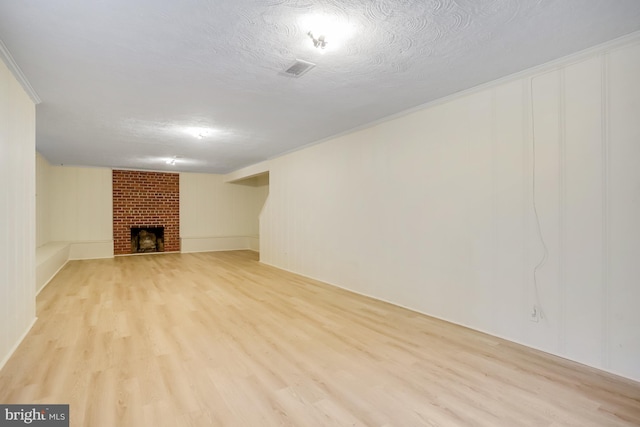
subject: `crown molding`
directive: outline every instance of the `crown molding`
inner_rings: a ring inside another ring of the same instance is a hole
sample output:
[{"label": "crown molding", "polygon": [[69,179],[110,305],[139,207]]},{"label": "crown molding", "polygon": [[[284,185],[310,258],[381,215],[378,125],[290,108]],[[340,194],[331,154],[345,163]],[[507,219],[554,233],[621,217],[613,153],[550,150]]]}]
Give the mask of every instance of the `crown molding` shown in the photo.
[{"label": "crown molding", "polygon": [[273,156],[267,160],[272,160],[335,139],[358,132],[401,117],[442,104],[507,83],[522,79],[533,78],[538,75],[577,63],[592,57],[617,50],[640,42],[640,31],[636,31],[617,38],[550,61],[485,83],[480,84],[444,97],[433,100],[399,112],[356,127],[286,151]]},{"label": "crown molding", "polygon": [[0,39],[0,57],[21,85],[25,91],[31,99],[36,105],[41,103],[41,100],[18,65],[13,58],[11,54],[5,44]]}]

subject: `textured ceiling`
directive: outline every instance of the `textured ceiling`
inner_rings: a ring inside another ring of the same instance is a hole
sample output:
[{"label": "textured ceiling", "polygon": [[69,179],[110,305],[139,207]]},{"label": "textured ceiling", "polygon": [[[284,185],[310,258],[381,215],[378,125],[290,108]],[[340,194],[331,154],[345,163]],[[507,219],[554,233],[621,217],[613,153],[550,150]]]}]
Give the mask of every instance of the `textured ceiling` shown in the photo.
[{"label": "textured ceiling", "polygon": [[[225,173],[459,91],[537,65],[640,29],[640,0],[419,0],[215,0],[89,0],[0,1],[0,37],[43,102],[37,106],[37,147],[52,163],[147,169]],[[327,33],[328,46],[323,55],[313,47],[306,23],[313,16],[321,16],[349,26],[352,36],[340,42]],[[314,62],[317,66],[299,79],[281,74],[296,58]],[[214,132],[199,139],[185,132],[186,128],[214,128]],[[177,156],[176,165],[167,165],[164,160]]]}]

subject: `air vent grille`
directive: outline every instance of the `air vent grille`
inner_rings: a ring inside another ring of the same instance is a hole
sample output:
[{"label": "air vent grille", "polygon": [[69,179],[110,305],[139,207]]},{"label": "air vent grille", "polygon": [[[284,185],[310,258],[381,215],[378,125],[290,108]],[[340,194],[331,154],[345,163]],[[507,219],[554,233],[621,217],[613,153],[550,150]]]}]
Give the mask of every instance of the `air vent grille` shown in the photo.
[{"label": "air vent grille", "polygon": [[294,63],[289,66],[284,72],[287,75],[293,77],[299,77],[301,76],[316,66],[317,65],[307,61],[296,59]]}]

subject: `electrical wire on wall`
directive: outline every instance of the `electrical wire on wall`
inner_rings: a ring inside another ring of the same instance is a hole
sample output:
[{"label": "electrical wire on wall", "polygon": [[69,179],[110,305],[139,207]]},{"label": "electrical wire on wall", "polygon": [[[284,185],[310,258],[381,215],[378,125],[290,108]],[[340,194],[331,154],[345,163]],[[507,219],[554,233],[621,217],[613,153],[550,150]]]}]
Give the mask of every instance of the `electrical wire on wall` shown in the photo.
[{"label": "electrical wire on wall", "polygon": [[548,258],[548,248],[544,238],[537,206],[537,194],[536,179],[537,175],[536,171],[537,167],[536,160],[536,145],[535,120],[533,94],[533,84],[534,78],[530,78],[530,104],[531,124],[532,146],[532,187],[533,209],[538,235],[544,251],[542,257],[533,269],[533,280],[535,296],[535,305],[531,314],[534,317],[538,316],[542,319],[546,317],[541,303],[537,275],[539,270],[546,262]]}]

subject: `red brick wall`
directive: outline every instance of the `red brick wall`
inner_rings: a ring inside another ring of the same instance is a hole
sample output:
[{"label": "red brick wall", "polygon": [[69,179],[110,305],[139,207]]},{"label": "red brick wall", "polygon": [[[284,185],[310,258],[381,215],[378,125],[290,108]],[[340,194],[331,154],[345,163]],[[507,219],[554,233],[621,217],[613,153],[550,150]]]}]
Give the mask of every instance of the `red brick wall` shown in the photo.
[{"label": "red brick wall", "polygon": [[113,182],[113,213],[114,255],[131,254],[131,227],[164,227],[164,251],[180,251],[179,212],[179,174],[169,173],[113,170],[112,178]]}]

